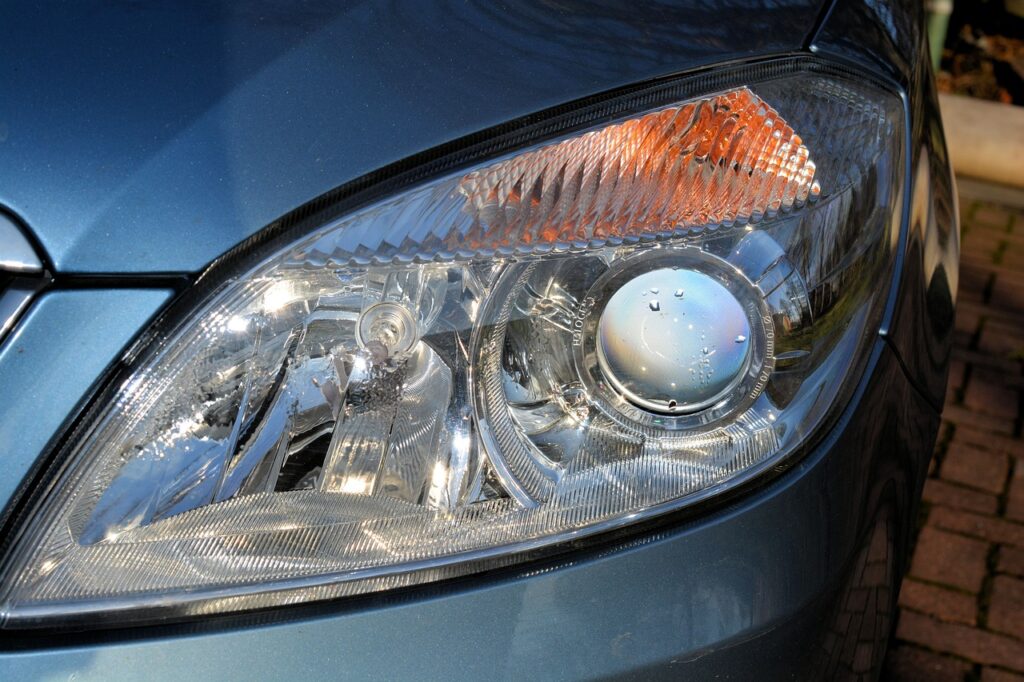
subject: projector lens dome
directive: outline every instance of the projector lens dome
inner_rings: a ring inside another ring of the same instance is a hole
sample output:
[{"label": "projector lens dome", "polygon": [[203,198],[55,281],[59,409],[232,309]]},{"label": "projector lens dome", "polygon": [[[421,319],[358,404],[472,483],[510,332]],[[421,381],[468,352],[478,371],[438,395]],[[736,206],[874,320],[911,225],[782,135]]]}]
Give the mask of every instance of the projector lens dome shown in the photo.
[{"label": "projector lens dome", "polygon": [[742,375],[749,357],[750,324],[740,303],[727,288],[706,273],[682,268],[661,268],[640,275],[630,280],[611,296],[598,322],[597,352],[600,366],[607,379],[634,405],[657,412],[684,413],[697,411],[715,403],[728,392]]}]

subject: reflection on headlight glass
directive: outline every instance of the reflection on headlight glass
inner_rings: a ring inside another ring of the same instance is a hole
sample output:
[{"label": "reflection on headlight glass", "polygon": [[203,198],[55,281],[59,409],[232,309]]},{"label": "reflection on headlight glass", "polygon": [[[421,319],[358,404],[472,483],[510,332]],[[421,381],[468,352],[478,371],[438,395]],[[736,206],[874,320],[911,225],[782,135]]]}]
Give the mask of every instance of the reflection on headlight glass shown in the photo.
[{"label": "reflection on headlight glass", "polygon": [[72,466],[19,550],[19,561],[6,575],[5,615],[27,623],[63,611],[145,606],[149,599],[196,604],[207,593],[262,596],[263,601],[205,602],[204,610],[231,609],[378,589],[458,574],[459,561],[509,553],[612,527],[690,503],[758,472],[798,446],[833,407],[881,311],[898,218],[902,117],[900,100],[862,84],[811,69],[667,106],[427,183],[351,214],[292,245],[244,276],[228,281],[207,304],[148,356],[70,453]]}]

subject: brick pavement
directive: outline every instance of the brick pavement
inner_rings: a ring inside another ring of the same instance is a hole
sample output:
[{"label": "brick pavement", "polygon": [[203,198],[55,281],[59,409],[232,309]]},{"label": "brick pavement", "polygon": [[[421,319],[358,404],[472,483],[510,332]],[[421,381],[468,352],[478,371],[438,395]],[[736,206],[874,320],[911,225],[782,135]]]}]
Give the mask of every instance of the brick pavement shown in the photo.
[{"label": "brick pavement", "polygon": [[942,429],[924,492],[920,529],[910,568],[899,597],[900,612],[887,660],[886,680],[1024,682],[1024,440],[1022,436],[1021,394],[1024,380],[1024,209],[961,197],[962,257],[955,346]]}]

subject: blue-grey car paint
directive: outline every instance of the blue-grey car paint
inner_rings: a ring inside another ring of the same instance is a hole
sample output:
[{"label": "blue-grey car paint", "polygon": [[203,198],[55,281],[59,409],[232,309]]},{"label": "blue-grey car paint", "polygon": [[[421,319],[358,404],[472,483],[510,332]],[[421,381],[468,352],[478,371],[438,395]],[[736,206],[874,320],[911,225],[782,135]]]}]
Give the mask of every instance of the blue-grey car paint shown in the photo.
[{"label": "blue-grey car paint", "polygon": [[718,62],[801,49],[823,0],[744,0],[719,3],[586,1],[497,3],[490,0],[422,2],[240,2],[228,0],[135,3],[77,0],[63,4],[20,2],[5,4],[0,30],[0,200],[32,226],[59,272],[194,272],[280,216],[331,189],[388,164],[474,132],[589,95]]},{"label": "blue-grey car paint", "polygon": [[[884,527],[885,567],[902,567],[906,531],[939,418],[904,372],[905,362],[892,351],[922,343],[923,324],[907,324],[905,339],[876,345],[872,367],[844,420],[816,450],[773,484],[712,514],[625,548],[581,554],[573,564],[528,568],[537,574],[506,573],[390,596],[285,613],[287,619],[269,625],[228,623],[190,634],[177,629],[105,633],[53,641],[13,642],[0,657],[0,670],[19,677],[68,677],[107,679],[138,676],[308,677],[514,677],[691,676],[696,679],[805,678],[818,672],[830,641],[850,632],[838,627],[849,588],[865,570],[859,559]],[[147,255],[152,243],[114,256],[108,252],[83,269],[164,271],[193,267],[127,264],[98,267],[104,257],[120,262]],[[901,296],[921,297],[935,277],[921,276],[924,259],[902,283]],[[89,251],[82,240],[98,238],[91,209],[85,207],[80,224],[90,227],[64,241]],[[704,61],[672,56],[666,73],[715,61],[726,55],[716,53]],[[890,594],[872,597],[882,617],[897,585],[889,584]],[[242,231],[216,242],[217,254],[246,235]],[[588,56],[600,63],[603,48],[614,63],[612,40]],[[794,11],[795,4],[743,3],[772,5],[772,12]],[[425,134],[423,145],[401,143],[418,152],[436,140]],[[622,82],[645,79],[640,67],[633,78],[620,71]],[[45,243],[56,263],[57,240]],[[149,236],[119,227],[144,243]],[[921,221],[921,241],[927,239],[927,221]],[[698,35],[692,24],[679,35]],[[809,31],[814,19],[809,14],[802,31]],[[897,80],[913,90],[912,77]],[[907,258],[921,256],[908,247]]]},{"label": "blue-grey car paint", "polygon": [[109,364],[117,358],[123,348],[170,297],[171,291],[159,289],[82,289],[50,292],[36,301],[0,349],[0,490],[0,499],[9,499],[72,411]]}]

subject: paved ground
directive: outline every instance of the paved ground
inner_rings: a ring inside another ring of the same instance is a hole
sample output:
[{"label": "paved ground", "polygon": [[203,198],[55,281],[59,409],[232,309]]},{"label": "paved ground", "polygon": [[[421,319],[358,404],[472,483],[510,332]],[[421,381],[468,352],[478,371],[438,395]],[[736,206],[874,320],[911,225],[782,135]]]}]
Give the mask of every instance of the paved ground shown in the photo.
[{"label": "paved ground", "polygon": [[1020,197],[1000,198],[976,187],[972,197],[961,190],[962,256],[956,344],[944,415],[945,420],[925,489],[920,531],[908,576],[899,596],[900,612],[886,667],[887,680],[1024,682],[1024,440],[1022,436],[1021,395],[1024,385],[1024,210]]}]

